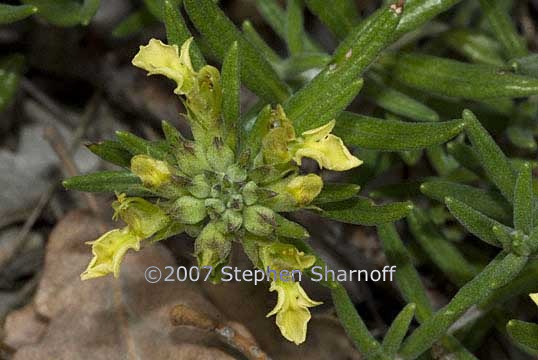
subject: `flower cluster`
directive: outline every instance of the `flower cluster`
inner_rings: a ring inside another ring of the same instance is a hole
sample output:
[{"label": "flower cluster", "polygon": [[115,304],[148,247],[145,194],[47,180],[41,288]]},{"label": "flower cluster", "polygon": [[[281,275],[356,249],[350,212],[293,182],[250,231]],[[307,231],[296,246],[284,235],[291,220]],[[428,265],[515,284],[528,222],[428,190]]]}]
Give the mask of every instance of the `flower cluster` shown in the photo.
[{"label": "flower cluster", "polygon": [[[219,70],[209,65],[196,70],[192,67],[189,54],[190,39],[180,48],[163,44],[158,40],[152,39],[147,46],[142,46],[133,60],[134,65],[153,74],[163,75],[177,83],[174,91],[184,103],[194,140],[186,138],[168,123],[163,123],[165,138],[163,154],[158,156],[151,152],[133,155],[130,161],[130,172],[138,177],[149,195],[145,198],[118,194],[113,206],[116,218],[120,218],[126,224],[125,228],[112,230],[91,243],[94,256],[85,272],[81,276],[83,280],[113,274],[116,278],[119,274],[121,261],[129,249],[138,251],[142,244],[158,241],[183,231],[195,238],[195,254],[200,266],[212,266],[215,271],[228,263],[233,241],[240,243],[256,267],[280,270],[306,270],[314,264],[316,257],[302,253],[288,241],[293,238],[308,238],[308,232],[298,224],[288,220],[278,213],[309,207],[322,190],[323,184],[321,177],[315,174],[300,175],[299,167],[303,158],[313,158],[321,168],[342,171],[361,165],[361,161],[352,155],[339,138],[331,134],[335,121],[297,135],[292,124],[280,106],[260,114],[263,129],[258,148],[241,147],[242,138],[235,132],[225,128],[221,116],[222,94]],[[284,282],[274,278],[270,290],[278,293],[278,302],[268,316],[276,315],[276,322],[285,338],[298,344],[305,340],[307,325],[310,318],[309,308],[321,304],[310,299],[298,282]],[[218,275],[214,275],[213,281],[218,282]]]}]

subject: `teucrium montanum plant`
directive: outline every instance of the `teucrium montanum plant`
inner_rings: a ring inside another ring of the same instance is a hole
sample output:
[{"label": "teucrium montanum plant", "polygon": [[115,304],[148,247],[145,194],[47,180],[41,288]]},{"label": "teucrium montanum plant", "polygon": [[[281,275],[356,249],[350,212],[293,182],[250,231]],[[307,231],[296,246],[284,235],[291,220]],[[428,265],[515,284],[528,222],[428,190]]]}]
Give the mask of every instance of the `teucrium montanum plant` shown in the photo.
[{"label": "teucrium montanum plant", "polygon": [[[308,235],[305,229],[281,214],[303,209],[331,219],[354,224],[376,226],[388,263],[398,266],[395,282],[407,304],[393,322],[380,343],[370,333],[341,284],[333,281],[321,282],[330,290],[336,312],[351,341],[367,359],[416,359],[430,348],[457,359],[475,359],[462,343],[465,337],[457,321],[475,309],[485,317],[514,295],[535,293],[538,262],[533,258],[538,250],[536,186],[528,159],[510,158],[496,143],[486,122],[505,121],[498,137],[506,136],[510,143],[534,158],[537,146],[534,138],[538,89],[538,56],[530,54],[505,9],[507,2],[490,0],[391,1],[362,20],[351,1],[288,0],[285,11],[273,0],[256,0],[257,8],[276,33],[285,41],[290,56],[285,59],[271,50],[248,21],[240,32],[212,0],[163,0],[161,9],[152,5],[154,16],[165,22],[169,46],[152,39],[132,61],[150,74],[162,74],[176,83],[174,91],[184,103],[193,138],[184,137],[168,123],[163,122],[164,141],[147,141],[127,132],[119,132],[116,139],[89,146],[94,153],[125,169],[91,174],[66,180],[65,187],[87,191],[116,191],[115,218],[121,218],[127,226],[108,232],[92,243],[93,258],[82,278],[94,278],[112,273],[118,276],[124,254],[183,231],[195,238],[194,252],[200,265],[222,266],[228,263],[232,242],[239,242],[256,267],[309,271],[309,267],[325,264],[305,241]],[[359,185],[326,182],[316,173],[305,174],[300,168],[304,158],[315,160],[321,169],[344,171],[362,164],[344,144],[358,148],[365,164],[349,177],[361,184],[381,176],[395,164],[394,154],[411,169],[426,158],[436,176],[380,187],[369,193],[373,197],[401,199],[378,206],[369,199],[358,195]],[[269,316],[275,315],[277,325],[286,338],[297,343],[304,341],[311,308],[317,305],[297,283],[272,282],[270,289],[279,299]],[[411,238],[437,270],[459,289],[443,308],[434,309],[412,261],[413,256],[392,223],[405,217]],[[302,5],[318,17],[340,41],[333,54],[329,55],[304,31]],[[506,327],[514,342],[533,355],[538,351],[537,325],[512,319]],[[384,119],[344,111],[361,90]],[[472,260],[460,245],[473,236],[481,241],[489,263]],[[241,115],[239,103],[239,84],[248,87],[258,98],[260,103]],[[193,40],[182,15],[181,5],[204,41],[200,49]],[[222,73],[205,63],[201,48],[223,63]],[[468,14],[478,15],[477,27],[461,28],[462,24],[474,22]],[[414,315],[420,325],[405,338]],[[450,9],[449,15],[431,22],[434,17]],[[468,61],[455,60],[447,49]],[[468,106],[481,116],[480,122],[471,110],[461,111]],[[528,98],[516,105],[513,98]],[[418,198],[416,207],[408,200]],[[160,1],[143,2],[154,5]]]},{"label": "teucrium montanum plant", "polygon": [[[112,230],[91,243],[94,257],[81,277],[87,279],[113,274],[118,278],[122,259],[128,250],[139,250],[142,242],[154,242],[184,231],[196,237],[195,253],[200,267],[211,266],[217,281],[219,268],[228,264],[232,242],[240,242],[255,266],[277,270],[306,270],[314,264],[315,257],[300,251],[294,246],[280,241],[289,237],[308,238],[308,232],[298,224],[284,218],[279,212],[307,208],[323,189],[322,178],[315,174],[299,175],[298,166],[304,158],[312,158],[324,169],[343,171],[359,166],[362,162],[351,154],[340,138],[332,134],[334,120],[320,127],[306,131],[299,136],[280,105],[266,113],[266,131],[259,151],[253,154],[248,147],[239,153],[236,146],[229,146],[240,142],[237,131],[225,129],[221,116],[222,96],[219,71],[208,64],[195,72],[188,53],[192,38],[184,43],[180,51],[176,45],[166,45],[155,39],[143,46],[133,60],[134,65],[147,71],[149,75],[162,74],[177,83],[173,93],[180,95],[188,112],[187,117],[195,140],[188,140],[168,124],[162,124],[166,138],[161,159],[143,154],[133,156],[130,162],[130,170],[154,196],[147,199],[119,194],[113,205],[116,218],[120,218],[127,224],[124,228]],[[310,299],[298,282],[285,282],[274,278],[270,290],[278,293],[278,303],[268,315],[276,315],[276,322],[285,338],[298,344],[304,342],[310,317],[308,308],[321,304]]]}]

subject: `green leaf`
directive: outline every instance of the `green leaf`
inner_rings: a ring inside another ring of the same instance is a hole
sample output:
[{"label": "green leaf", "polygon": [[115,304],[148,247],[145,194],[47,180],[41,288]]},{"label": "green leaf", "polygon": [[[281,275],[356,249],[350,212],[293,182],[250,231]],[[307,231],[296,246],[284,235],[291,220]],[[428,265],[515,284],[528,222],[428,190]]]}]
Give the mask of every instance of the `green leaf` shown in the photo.
[{"label": "green leaf", "polygon": [[514,223],[515,229],[523,232],[526,234],[530,234],[533,228],[533,205],[534,199],[532,183],[532,172],[530,164],[527,163],[521,167],[515,184],[514,195]]},{"label": "green leaf", "polygon": [[304,227],[297,223],[289,220],[279,214],[275,214],[276,225],[275,234],[283,237],[297,239],[306,239],[310,236],[308,232]]},{"label": "green leaf", "polygon": [[243,34],[246,39],[255,46],[258,51],[268,60],[273,64],[278,64],[281,60],[280,56],[268,45],[258,33],[249,20],[245,20],[242,25]]},{"label": "green leaf", "polygon": [[101,2],[101,0],[84,0],[80,12],[80,19],[81,24],[85,26],[89,24],[92,18],[94,17],[98,10]]},{"label": "green leaf", "polygon": [[435,17],[439,14],[449,9],[461,1],[462,0],[407,0],[405,3],[405,7],[402,19],[398,25],[396,33],[393,35],[397,38],[408,32],[415,30]]},{"label": "green leaf", "polygon": [[152,193],[143,187],[140,179],[135,175],[128,171],[103,171],[86,175],[76,176],[64,180],[62,184],[66,189],[90,192],[115,192],[126,193],[130,195],[147,195]]},{"label": "green leaf", "polygon": [[401,311],[392,323],[385,336],[383,340],[382,345],[383,352],[391,358],[395,358],[398,350],[408,330],[415,313],[416,307],[415,303],[410,303]]},{"label": "green leaf", "polygon": [[464,258],[458,249],[438,232],[436,226],[431,222],[423,211],[415,210],[408,217],[408,223],[412,234],[436,266],[456,285],[461,286],[471,279],[475,274],[475,269],[468,260]]},{"label": "green leaf", "polygon": [[221,80],[222,84],[223,97],[222,112],[224,132],[224,137],[227,144],[231,149],[235,149],[237,142],[237,131],[240,115],[240,64],[238,43],[234,42],[228,51],[223,63],[222,70],[222,76]]},{"label": "green leaf", "polygon": [[304,27],[303,10],[302,0],[288,0],[287,5],[286,30],[286,39],[288,47],[290,54],[295,55],[302,53],[304,50],[304,45],[303,41],[305,37],[304,31]]},{"label": "green leaf", "polygon": [[287,116],[293,121],[299,132],[318,127],[336,117],[350,103],[354,96],[353,91],[343,96],[343,100],[335,101],[335,97],[339,98],[350,88],[358,92],[361,84],[356,83],[359,77],[385,47],[390,44],[390,37],[400,19],[400,15],[389,6],[371,16],[361,24],[356,26],[336,50],[332,62],[311,81],[291,97],[284,105]]},{"label": "green leaf", "polygon": [[404,53],[396,55],[384,56],[381,60],[391,78],[405,85],[430,93],[434,93],[445,96],[479,100],[507,97],[513,98],[530,96],[538,94],[538,79],[514,74],[508,71],[487,65],[469,64],[449,59],[414,53]]},{"label": "green leaf", "polygon": [[130,168],[130,161],[133,155],[128,151],[117,141],[106,140],[101,142],[87,145],[88,149],[93,153],[105,160],[113,164],[126,168]]},{"label": "green leaf", "polygon": [[313,204],[318,205],[327,203],[343,201],[355,196],[360,190],[360,186],[355,184],[333,183],[324,183],[321,193],[314,199]]},{"label": "green leaf", "polygon": [[[498,247],[503,247],[503,244],[499,241],[498,237],[493,229],[495,226],[499,229],[508,229],[507,227],[470,206],[468,204],[453,198],[447,197],[444,200],[450,212],[468,231],[476,236],[483,241],[491,245]],[[477,203],[473,203],[474,206]]]},{"label": "green leaf", "polygon": [[236,41],[238,42],[241,61],[241,74],[242,82],[260,97],[268,102],[282,103],[289,95],[289,90],[286,84],[278,78],[277,74],[271,66],[251,43],[246,40],[235,26],[218,7],[210,0],[185,0],[184,4],[191,20],[220,60],[224,59],[226,53],[231,45]]},{"label": "green leaf", "polygon": [[463,118],[466,123],[466,133],[480,162],[488,177],[497,187],[506,198],[507,200],[512,201],[514,187],[516,181],[516,177],[508,160],[502,151],[493,139],[484,128],[471,111],[465,110],[463,113]]},{"label": "green leaf", "polygon": [[439,121],[439,115],[434,110],[405,94],[381,83],[380,79],[372,78],[372,80],[367,81],[366,84],[364,94],[373,100],[373,102],[382,108],[395,114],[403,116],[417,121],[434,122]]},{"label": "green leaf", "polygon": [[[285,12],[279,5],[276,0],[256,0],[257,7],[262,16],[275,32],[281,39],[286,40],[287,38],[287,33],[286,21],[287,17]],[[305,42],[305,47],[307,51],[311,51],[318,52],[322,49],[312,40],[308,37],[306,37]]]},{"label": "green leaf", "polygon": [[0,4],[0,24],[3,25],[12,23],[17,21],[22,20],[34,14],[38,11],[37,7],[30,5],[14,5]]},{"label": "green leaf", "polygon": [[510,320],[507,325],[506,328],[510,336],[515,342],[529,353],[533,355],[538,355],[538,324],[530,323],[522,321],[516,320]]},{"label": "green leaf", "polygon": [[396,283],[405,301],[409,303],[415,303],[417,319],[422,322],[431,316],[432,312],[432,308],[424,287],[419,275],[414,266],[410,255],[397,232],[393,223],[387,223],[377,226],[377,231],[389,264],[397,267],[395,278]]},{"label": "green leaf", "polygon": [[115,37],[120,38],[127,37],[139,32],[144,28],[155,23],[156,20],[147,9],[142,9],[136,11],[132,13],[123,20],[113,29],[112,34]]},{"label": "green leaf", "polygon": [[22,3],[38,8],[38,15],[46,20],[51,24],[64,27],[68,27],[77,25],[81,23],[81,8],[82,6],[79,2],[71,0],[21,0]]},{"label": "green leaf", "polygon": [[501,253],[500,255],[489,263],[484,270],[473,279],[462,287],[447,305],[442,308],[415,330],[405,341],[399,353],[402,359],[408,360],[415,359],[421,354],[431,347],[438,339],[444,335],[452,324],[457,320],[472,306],[478,304],[494,294],[497,289],[501,288],[512,280],[521,272],[528,260],[528,258],[510,254]]},{"label": "green leaf", "polygon": [[0,113],[9,106],[13,100],[18,89],[24,64],[24,57],[19,54],[15,54],[2,58],[0,61]]},{"label": "green leaf", "polygon": [[330,62],[331,58],[329,55],[322,53],[303,53],[298,55],[290,57],[280,63],[280,68],[279,72],[286,78],[291,78],[311,69],[322,69]]},{"label": "green leaf", "polygon": [[524,40],[520,37],[515,26],[501,1],[495,0],[480,0],[480,5],[485,16],[493,32],[501,44],[503,45],[506,55],[510,58],[525,56],[528,52],[526,48]]},{"label": "green leaf", "polygon": [[394,120],[384,120],[351,113],[347,112],[343,112],[338,118],[334,131],[336,135],[342,138],[345,143],[363,148],[390,151],[414,150],[446,142],[460,133],[465,126],[463,120],[454,120],[445,122],[427,123],[413,123]]},{"label": "green leaf", "polygon": [[306,5],[313,14],[319,17],[322,22],[339,38],[342,39],[350,32],[357,21],[358,21],[359,17],[355,2],[352,0],[334,0],[330,1],[322,0],[306,0]]},{"label": "green leaf", "polygon": [[272,110],[271,105],[266,105],[259,113],[255,119],[252,125],[249,126],[249,128],[245,129],[246,133],[243,143],[241,145],[241,149],[250,151],[251,156],[256,156],[259,152],[261,148],[262,142],[263,137],[266,135],[270,128],[271,112]]},{"label": "green leaf", "polygon": [[162,19],[163,15],[162,0],[143,0],[144,4],[148,10],[154,17],[158,19]]},{"label": "green leaf", "polygon": [[117,131],[116,136],[120,144],[133,155],[137,155],[141,154],[148,155],[160,160],[164,159],[166,154],[162,146],[162,143],[155,143],[141,138],[131,133],[124,131]]},{"label": "green leaf", "polygon": [[517,58],[512,60],[511,65],[517,73],[534,77],[538,77],[538,54],[534,53],[527,56]]},{"label": "green leaf", "polygon": [[486,35],[467,29],[453,29],[442,35],[442,38],[448,45],[452,49],[476,63],[486,64],[496,66],[504,66],[505,62],[500,54],[500,44]]},{"label": "green leaf", "polygon": [[529,151],[533,151],[537,149],[538,145],[534,137],[533,129],[529,128],[525,128],[515,125],[517,126],[510,126],[506,129],[506,133],[511,143],[516,146],[520,148],[525,149]]},{"label": "green leaf", "polygon": [[[192,36],[181,13],[179,4],[177,0],[164,0],[163,5],[163,20],[165,25],[168,43],[170,45],[174,44],[179,47]],[[190,54],[193,67],[197,70],[204,66],[206,63],[204,58],[196,42],[192,42],[190,49]]]},{"label": "green leaf", "polygon": [[405,202],[397,202],[381,205],[375,205],[372,200],[365,198],[356,198],[334,203],[329,203],[321,205],[322,210],[322,216],[331,219],[340,221],[346,223],[372,226],[390,222],[396,221],[408,215],[413,208],[413,204],[409,201]]},{"label": "green leaf", "polygon": [[489,191],[449,181],[433,179],[425,182],[421,185],[421,192],[433,199],[443,203],[447,196],[465,203],[478,211],[501,222],[510,223],[512,219],[512,206],[497,192]]}]

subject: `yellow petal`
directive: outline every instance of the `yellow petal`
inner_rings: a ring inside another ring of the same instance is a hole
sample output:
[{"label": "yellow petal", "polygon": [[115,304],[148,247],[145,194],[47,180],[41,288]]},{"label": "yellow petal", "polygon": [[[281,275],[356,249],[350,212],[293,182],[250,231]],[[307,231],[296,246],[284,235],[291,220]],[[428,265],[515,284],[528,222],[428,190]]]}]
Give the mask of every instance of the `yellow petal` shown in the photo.
[{"label": "yellow petal", "polygon": [[294,155],[294,159],[300,166],[302,157],[307,157],[316,160],[321,168],[326,168],[330,170],[343,171],[356,167],[362,164],[362,161],[352,155],[339,137],[330,134],[317,141],[312,141],[312,139],[307,139],[300,146]]},{"label": "yellow petal", "polygon": [[144,184],[154,188],[170,181],[171,177],[171,173],[166,163],[162,161],[154,159],[146,155],[136,155],[131,160],[131,171],[141,179]]},{"label": "yellow petal", "polygon": [[140,249],[140,241],[142,240],[135,235],[127,227],[122,229],[115,229],[106,233],[96,240],[87,244],[92,244],[92,252],[94,256],[87,268],[85,272],[81,274],[81,279],[84,280],[104,276],[112,272],[117,279],[119,275],[121,263],[126,253],[129,249],[133,249],[137,251]]},{"label": "yellow petal", "polygon": [[288,282],[276,281],[271,284],[270,291],[277,291],[278,295],[278,301],[276,307],[266,316],[271,316],[276,314],[276,323],[284,337],[298,345],[304,342],[306,338],[307,328],[307,324],[311,317],[310,311],[307,308],[322,304],[310,299],[298,282]]},{"label": "yellow petal", "polygon": [[261,246],[259,250],[259,256],[265,270],[268,267],[278,272],[285,270],[291,271],[294,270],[303,270],[309,268],[315,263],[316,259],[314,255],[308,255],[303,252],[298,250],[294,245],[278,242],[274,242],[269,245]]},{"label": "yellow petal", "polygon": [[287,184],[286,189],[294,198],[297,202],[298,205],[303,206],[308,204],[314,200],[318,196],[322,189],[323,185],[323,181],[319,175],[313,174],[309,174],[305,176],[298,176],[294,178]]},{"label": "yellow petal", "polygon": [[148,71],[148,75],[158,74],[163,75],[176,82],[177,86],[174,92],[177,94],[184,94],[191,90],[194,75],[194,71],[191,64],[189,53],[189,48],[192,38],[184,42],[180,57],[177,45],[167,45],[156,39],[151,39],[147,46],[140,46],[139,52],[135,56],[132,61],[133,65]]},{"label": "yellow petal", "polygon": [[330,134],[334,127],[336,123],[334,119],[332,120],[326,124],[320,127],[303,132],[302,135],[306,140],[307,141],[317,141],[322,139],[329,134]]},{"label": "yellow petal", "polygon": [[529,295],[534,302],[538,305],[538,293],[531,293],[533,294],[529,294]]}]

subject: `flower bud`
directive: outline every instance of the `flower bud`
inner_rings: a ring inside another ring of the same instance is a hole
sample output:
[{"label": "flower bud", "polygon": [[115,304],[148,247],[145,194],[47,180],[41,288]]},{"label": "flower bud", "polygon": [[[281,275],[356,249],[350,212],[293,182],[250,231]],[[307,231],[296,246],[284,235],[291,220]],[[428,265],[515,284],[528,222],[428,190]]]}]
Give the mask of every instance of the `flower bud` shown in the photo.
[{"label": "flower bud", "polygon": [[243,199],[245,204],[250,206],[256,203],[258,199],[258,197],[257,193],[258,187],[255,182],[251,181],[250,181],[243,187],[242,192]]},{"label": "flower bud", "polygon": [[226,173],[227,176],[232,182],[237,183],[245,181],[247,177],[247,173],[245,169],[235,164],[233,164],[227,168]]},{"label": "flower bud", "polygon": [[214,218],[218,217],[218,215],[223,213],[226,209],[224,202],[222,200],[215,198],[209,198],[204,200],[204,203],[207,210],[210,216]]},{"label": "flower bud", "polygon": [[245,208],[243,212],[243,221],[245,229],[255,235],[260,236],[268,236],[272,234],[276,226],[275,214],[271,209],[261,206],[257,205],[253,205]]},{"label": "flower bud", "polygon": [[216,171],[220,173],[224,173],[227,169],[227,168],[233,164],[235,156],[234,152],[226,145],[221,137],[214,137],[208,147],[206,155],[207,160],[211,167]]},{"label": "flower bud", "polygon": [[320,176],[313,174],[309,174],[305,176],[297,176],[292,178],[289,182],[286,187],[287,192],[291,194],[296,201],[298,206],[304,206],[310,203],[318,196],[321,191],[323,187],[323,182]]},{"label": "flower bud", "polygon": [[174,215],[181,223],[188,224],[194,224],[198,223],[204,219],[207,215],[206,208],[204,200],[200,199],[190,196],[183,196],[177,200],[174,204]]},{"label": "flower bud", "polygon": [[211,187],[204,174],[200,174],[193,177],[191,182],[187,188],[188,191],[194,196],[201,199],[207,198],[210,194]]},{"label": "flower bud", "polygon": [[170,182],[172,176],[169,167],[165,162],[151,158],[150,156],[144,155],[136,155],[131,160],[131,171],[140,178],[145,185],[151,187],[158,187],[166,183]]},{"label": "flower bud", "polygon": [[228,209],[223,213],[222,220],[226,227],[227,232],[229,233],[233,233],[237,231],[241,228],[243,222],[243,218],[240,212],[229,209]]},{"label": "flower bud", "polygon": [[201,267],[206,266],[210,266],[214,269],[227,262],[228,257],[231,250],[231,242],[227,240],[221,228],[224,225],[220,223],[210,222],[203,229],[195,242],[195,253],[197,257],[199,266]]},{"label": "flower bud", "polygon": [[204,171],[209,170],[209,165],[207,162],[203,147],[197,143],[192,141],[185,141],[179,145],[175,150],[175,156],[177,164],[181,171],[189,176],[193,177],[196,175],[204,173]]}]

